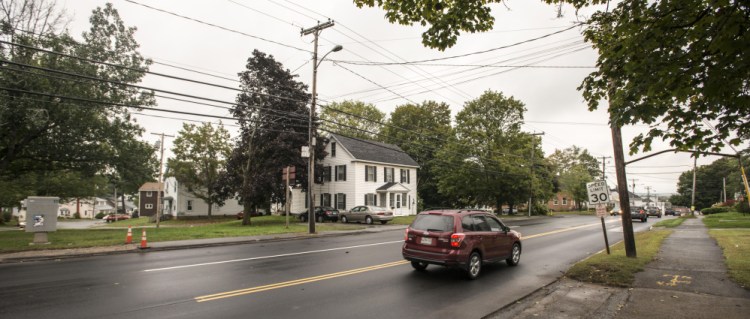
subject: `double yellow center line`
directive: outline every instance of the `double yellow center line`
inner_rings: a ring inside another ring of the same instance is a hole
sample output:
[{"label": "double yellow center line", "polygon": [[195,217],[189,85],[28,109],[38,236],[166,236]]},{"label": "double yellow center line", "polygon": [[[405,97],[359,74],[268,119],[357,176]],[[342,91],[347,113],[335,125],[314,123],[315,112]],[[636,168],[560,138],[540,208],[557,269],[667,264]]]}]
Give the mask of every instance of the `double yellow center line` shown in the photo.
[{"label": "double yellow center line", "polygon": [[231,291],[215,294],[196,297],[194,298],[196,302],[202,302],[250,294],[264,291],[303,284],[356,274],[407,264],[410,262],[403,260],[405,261],[400,261],[383,264],[367,267],[355,269],[334,273],[284,282],[249,288]]}]

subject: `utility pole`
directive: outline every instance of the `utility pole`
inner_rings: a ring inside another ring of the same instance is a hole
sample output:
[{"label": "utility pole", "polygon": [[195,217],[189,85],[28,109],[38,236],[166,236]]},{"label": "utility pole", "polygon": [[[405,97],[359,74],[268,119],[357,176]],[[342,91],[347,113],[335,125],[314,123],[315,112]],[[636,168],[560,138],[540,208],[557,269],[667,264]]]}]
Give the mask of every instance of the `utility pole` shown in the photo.
[{"label": "utility pole", "polygon": [[[312,34],[314,35],[313,67],[312,95],[309,119],[309,139],[308,143],[309,149],[308,186],[309,205],[308,210],[309,233],[314,235],[315,231],[314,198],[313,190],[314,180],[315,156],[315,136],[313,128],[313,123],[315,116],[316,98],[316,88],[318,61],[317,57],[318,53],[318,40],[320,32],[324,29],[334,26],[334,21],[328,21],[310,28],[301,30],[301,36]],[[333,50],[327,53],[333,52],[341,50],[341,46],[336,46]]]},{"label": "utility pole", "polygon": [[[632,183],[632,192],[635,197],[635,181],[639,180],[637,179],[631,179]],[[634,205],[634,198],[631,202],[631,205]]]},{"label": "utility pole", "polygon": [[646,186],[647,192],[647,206],[646,204],[647,208],[651,202],[650,199],[650,191],[651,187],[650,186]]},{"label": "utility pole", "polygon": [[534,162],[535,140],[534,136],[542,136],[545,134],[544,132],[538,133],[535,132],[531,134],[532,139],[531,158],[531,162],[530,167],[531,171],[530,186],[530,195],[528,207],[528,212],[529,218],[531,215],[532,205],[533,201],[534,183],[533,185],[534,175]]},{"label": "utility pole", "polygon": [[167,135],[164,133],[152,133],[150,134],[160,136],[160,158],[159,175],[157,196],[156,211],[156,228],[159,228],[160,224],[161,212],[162,205],[161,200],[161,194],[163,190],[163,167],[164,145],[164,137],[175,137],[171,135]]},{"label": "utility pole", "polygon": [[691,198],[691,214],[694,214],[695,208],[695,201],[696,181],[696,176],[697,158],[698,154],[694,152],[694,156],[693,177],[692,191]]},{"label": "utility pole", "polygon": [[605,180],[606,180],[605,168],[606,160],[606,159],[610,159],[613,157],[607,156],[602,156],[602,179]]},{"label": "utility pole", "polygon": [[612,123],[611,127],[611,131],[613,143],[615,165],[617,180],[618,190],[622,215],[623,236],[623,240],[625,247],[627,257],[636,259],[637,255],[632,224],[629,197],[627,186],[627,180],[622,142],[621,129],[616,123]]},{"label": "utility pole", "polygon": [[727,200],[726,195],[726,179],[724,176],[723,181],[723,202],[724,204]]}]

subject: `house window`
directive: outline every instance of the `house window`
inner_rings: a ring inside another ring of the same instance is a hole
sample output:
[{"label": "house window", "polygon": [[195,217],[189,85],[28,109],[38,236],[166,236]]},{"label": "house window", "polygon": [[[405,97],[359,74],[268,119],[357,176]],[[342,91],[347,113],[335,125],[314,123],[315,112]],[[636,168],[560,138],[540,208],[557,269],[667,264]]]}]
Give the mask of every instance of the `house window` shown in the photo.
[{"label": "house window", "polygon": [[329,193],[322,193],[320,199],[321,197],[321,206],[331,206],[331,194]]},{"label": "house window", "polygon": [[193,209],[193,200],[187,200],[187,211],[192,211]]},{"label": "house window", "polygon": [[375,194],[365,194],[365,205],[376,205],[377,195]]},{"label": "house window", "polygon": [[557,198],[554,198],[553,201],[553,205],[558,206],[559,204],[559,202]]},{"label": "house window", "polygon": [[323,168],[323,181],[325,181],[330,182],[332,178],[331,177],[331,166],[327,166]]},{"label": "house window", "polygon": [[562,200],[562,205],[566,205],[568,204],[567,202],[567,198],[563,197]]},{"label": "house window", "polygon": [[335,208],[338,209],[345,210],[346,208],[346,194],[342,193],[337,193],[339,194],[335,194],[335,200],[336,204]]},{"label": "house window", "polygon": [[146,197],[153,197],[153,192],[151,191],[147,191],[146,193]]},{"label": "house window", "polygon": [[384,168],[384,182],[394,182],[394,168]]},{"label": "house window", "polygon": [[403,183],[408,183],[407,170],[401,169],[400,172],[400,182]]},{"label": "house window", "polygon": [[339,165],[335,167],[336,181],[346,181],[346,165]]},{"label": "house window", "polygon": [[396,194],[396,208],[401,208],[401,203],[402,195],[400,194]]},{"label": "house window", "polygon": [[153,209],[153,204],[145,204],[145,209]]},{"label": "house window", "polygon": [[365,168],[366,172],[365,181],[370,181],[377,182],[376,170],[376,166],[370,166],[366,165]]},{"label": "house window", "polygon": [[392,207],[395,207],[395,195],[396,194],[392,193],[390,195],[390,205],[388,206]]},{"label": "house window", "polygon": [[177,188],[177,183],[175,180],[175,183],[173,185],[173,190],[176,194]]},{"label": "house window", "polygon": [[331,144],[331,157],[336,157],[336,144],[337,143],[333,142]]}]

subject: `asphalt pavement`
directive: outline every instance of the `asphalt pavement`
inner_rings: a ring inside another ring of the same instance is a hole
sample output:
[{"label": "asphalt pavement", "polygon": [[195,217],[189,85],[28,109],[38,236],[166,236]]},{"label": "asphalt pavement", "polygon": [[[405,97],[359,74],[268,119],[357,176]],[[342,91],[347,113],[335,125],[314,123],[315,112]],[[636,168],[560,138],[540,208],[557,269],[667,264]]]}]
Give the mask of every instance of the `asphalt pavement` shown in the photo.
[{"label": "asphalt pavement", "polygon": [[747,318],[750,311],[750,287],[742,287],[729,279],[721,248],[709,235],[707,229],[699,218],[687,220],[665,239],[655,260],[645,266],[644,271],[636,274],[633,288],[616,288],[579,282],[568,278],[563,278],[485,317],[493,319],[510,318],[674,318]]},{"label": "asphalt pavement", "polygon": [[[729,280],[721,249],[711,237],[700,219],[688,219],[664,241],[655,261],[648,264],[643,272],[638,273],[633,288],[616,288],[579,282],[564,277],[499,309],[484,318],[687,318],[746,318],[750,310],[750,290]],[[362,230],[352,231],[321,232],[317,234],[289,234],[207,239],[149,243],[149,249],[139,250],[137,244],[107,247],[97,247],[81,249],[32,251],[0,255],[0,262],[20,262],[38,260],[68,258],[105,254],[132,253],[153,250],[168,250],[240,244],[253,242],[289,240],[309,236],[341,236],[406,228],[400,225],[370,226]]]}]

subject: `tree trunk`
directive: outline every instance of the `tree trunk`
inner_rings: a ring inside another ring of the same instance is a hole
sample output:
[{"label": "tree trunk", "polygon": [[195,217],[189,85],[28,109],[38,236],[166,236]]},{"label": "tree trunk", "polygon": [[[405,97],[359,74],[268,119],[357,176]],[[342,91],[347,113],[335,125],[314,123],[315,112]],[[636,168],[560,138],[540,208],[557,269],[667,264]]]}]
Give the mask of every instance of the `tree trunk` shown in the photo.
[{"label": "tree trunk", "polygon": [[212,210],[213,202],[209,201],[205,202],[208,204],[208,219],[212,219]]}]

